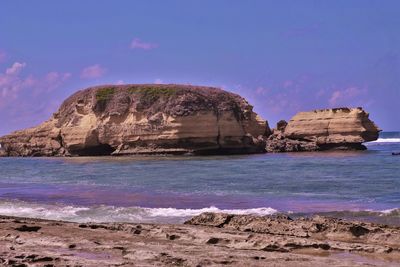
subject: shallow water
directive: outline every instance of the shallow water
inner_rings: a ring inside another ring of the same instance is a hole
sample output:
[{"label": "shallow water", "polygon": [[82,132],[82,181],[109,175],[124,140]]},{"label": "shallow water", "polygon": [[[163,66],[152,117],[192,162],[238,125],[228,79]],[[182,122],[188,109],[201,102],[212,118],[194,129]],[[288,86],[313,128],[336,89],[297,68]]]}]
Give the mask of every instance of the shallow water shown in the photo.
[{"label": "shallow water", "polygon": [[280,212],[308,214],[323,213],[330,215],[352,218],[358,218],[388,223],[400,224],[400,156],[392,156],[391,152],[400,151],[400,133],[383,133],[377,142],[367,143],[368,151],[345,152],[292,153],[231,156],[163,156],[52,158],[0,158],[0,214],[77,221],[123,221],[146,222],[180,222],[203,211],[217,211],[222,210],[233,213],[246,213],[269,214]]}]

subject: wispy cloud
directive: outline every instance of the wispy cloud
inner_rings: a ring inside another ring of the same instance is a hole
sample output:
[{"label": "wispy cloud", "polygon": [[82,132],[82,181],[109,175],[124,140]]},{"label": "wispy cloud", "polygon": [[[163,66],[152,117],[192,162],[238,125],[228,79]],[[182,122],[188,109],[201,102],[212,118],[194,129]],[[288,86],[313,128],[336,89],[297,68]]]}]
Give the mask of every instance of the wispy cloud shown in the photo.
[{"label": "wispy cloud", "polygon": [[282,85],[282,87],[286,89],[287,88],[291,87],[294,83],[292,80],[285,80]]},{"label": "wispy cloud", "polygon": [[60,87],[65,82],[70,79],[71,75],[71,73],[61,73],[54,71],[51,72],[47,73],[40,83],[42,83],[42,87],[43,89],[39,89],[37,93],[42,93],[44,89],[45,90],[48,92],[50,92]]},{"label": "wispy cloud", "polygon": [[26,67],[26,63],[24,61],[23,63],[15,62],[12,66],[6,69],[6,74],[9,75],[15,75],[19,73],[22,69]]},{"label": "wispy cloud", "polygon": [[0,73],[0,120],[7,122],[1,130],[2,134],[23,127],[32,126],[48,117],[56,109],[55,105],[60,103],[55,97],[61,91],[57,90],[64,85],[70,78],[72,74],[53,71],[49,72],[43,76],[38,77],[26,72],[26,63],[16,62]]},{"label": "wispy cloud", "polygon": [[53,71],[48,73],[42,78],[36,78],[31,74],[23,75],[22,71],[28,64],[16,62],[13,65],[6,69],[4,73],[0,73],[0,108],[6,105],[17,104],[12,101],[18,100],[22,97],[27,97],[27,100],[29,100],[29,96],[37,95],[50,92],[59,87],[66,81],[70,78],[71,74],[69,73],[61,73]]},{"label": "wispy cloud", "polygon": [[145,42],[138,38],[134,38],[131,42],[130,47],[131,49],[135,49],[150,50],[157,48],[159,45],[155,43]]},{"label": "wispy cloud", "polygon": [[101,77],[106,73],[106,69],[102,67],[98,64],[94,64],[96,65],[89,66],[84,68],[81,72],[81,78],[86,79],[93,79]]},{"label": "wispy cloud", "polygon": [[54,71],[50,72],[45,76],[45,78],[46,82],[51,83],[57,82],[60,81],[64,81],[70,78],[71,77],[71,73],[62,73],[62,74],[58,72]]},{"label": "wispy cloud", "polygon": [[364,88],[360,88],[355,86],[351,86],[341,90],[337,90],[333,91],[330,97],[328,102],[331,107],[335,107],[339,105],[348,105],[352,103],[359,102],[358,100],[362,95],[366,93],[367,90]]},{"label": "wispy cloud", "polygon": [[19,91],[27,86],[31,85],[33,81],[32,77],[28,76],[29,77],[23,78],[19,77],[18,75],[26,65],[26,63],[15,62],[13,65],[6,69],[4,73],[0,73],[0,107],[6,103],[11,99],[15,99]]},{"label": "wispy cloud", "polygon": [[255,90],[256,95],[260,96],[264,96],[268,94],[270,91],[270,89],[263,86],[258,86]]},{"label": "wispy cloud", "polygon": [[7,56],[7,55],[4,51],[0,50],[0,63],[5,61],[5,60]]},{"label": "wispy cloud", "polygon": [[154,83],[157,84],[164,84],[164,81],[162,79],[156,78],[158,79],[155,79]]}]

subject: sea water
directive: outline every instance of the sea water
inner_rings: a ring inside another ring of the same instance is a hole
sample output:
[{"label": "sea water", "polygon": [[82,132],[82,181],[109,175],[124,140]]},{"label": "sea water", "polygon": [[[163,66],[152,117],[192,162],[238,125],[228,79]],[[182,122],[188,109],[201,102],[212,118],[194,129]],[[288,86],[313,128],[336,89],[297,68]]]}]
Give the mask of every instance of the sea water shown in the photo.
[{"label": "sea water", "polygon": [[278,153],[232,156],[143,156],[121,157],[39,158],[0,158],[0,215],[22,216],[83,222],[91,221],[102,222],[141,222],[180,223],[193,216],[206,211],[267,215],[279,212],[288,213],[292,216],[320,214],[346,218],[361,219],[400,225],[400,156],[392,156],[392,152],[400,152],[400,132],[385,132],[377,141],[367,143],[368,151],[346,152]]}]

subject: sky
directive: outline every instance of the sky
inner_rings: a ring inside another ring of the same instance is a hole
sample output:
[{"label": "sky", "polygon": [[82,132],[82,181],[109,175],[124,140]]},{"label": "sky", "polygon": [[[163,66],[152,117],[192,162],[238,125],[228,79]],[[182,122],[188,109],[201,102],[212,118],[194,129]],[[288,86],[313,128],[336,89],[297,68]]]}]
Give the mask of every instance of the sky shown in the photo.
[{"label": "sky", "polygon": [[380,0],[291,1],[283,0],[238,1],[232,0],[175,1],[171,0],[115,1],[87,0],[51,1],[47,0],[37,1],[1,0],[0,5],[0,136],[18,129],[34,126],[50,118],[64,99],[77,90],[101,84],[152,83],[175,83],[216,86],[243,96],[254,106],[254,110],[267,120],[273,128],[279,119],[289,120],[296,112],[333,107],[364,107],[380,128],[386,131],[400,130],[400,1]]}]

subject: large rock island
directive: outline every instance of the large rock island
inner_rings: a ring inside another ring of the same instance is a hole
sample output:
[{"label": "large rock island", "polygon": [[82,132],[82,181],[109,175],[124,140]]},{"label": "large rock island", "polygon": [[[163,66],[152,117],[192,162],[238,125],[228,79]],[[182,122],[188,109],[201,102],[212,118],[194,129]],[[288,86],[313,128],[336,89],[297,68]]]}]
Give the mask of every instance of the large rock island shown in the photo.
[{"label": "large rock island", "polygon": [[4,156],[81,156],[168,153],[220,154],[265,152],[265,142],[261,136],[268,135],[270,131],[267,122],[252,111],[252,107],[243,97],[217,88],[183,85],[110,85],[94,87],[79,91],[65,100],[57,112],[47,121],[36,127],[15,132],[11,134],[0,138],[1,149],[0,153]]},{"label": "large rock island", "polygon": [[0,138],[0,156],[89,156],[145,154],[223,154],[338,150],[363,150],[367,148],[362,143],[377,140],[380,130],[369,118],[369,114],[361,108],[341,108],[318,110],[297,113],[289,122],[280,121],[276,129],[270,130],[268,123],[255,113],[252,106],[241,96],[217,88],[185,85],[145,85],[110,85],[94,87],[79,91],[65,100],[57,112],[47,121],[36,127],[15,132]]},{"label": "large rock island", "polygon": [[274,152],[316,151],[331,150],[364,150],[367,148],[362,144],[365,142],[373,141],[378,139],[380,130],[369,118],[369,114],[360,108],[341,108],[317,110],[306,112],[301,112],[295,115],[289,122],[283,121],[278,122],[277,126],[267,140],[267,152]]}]

